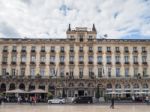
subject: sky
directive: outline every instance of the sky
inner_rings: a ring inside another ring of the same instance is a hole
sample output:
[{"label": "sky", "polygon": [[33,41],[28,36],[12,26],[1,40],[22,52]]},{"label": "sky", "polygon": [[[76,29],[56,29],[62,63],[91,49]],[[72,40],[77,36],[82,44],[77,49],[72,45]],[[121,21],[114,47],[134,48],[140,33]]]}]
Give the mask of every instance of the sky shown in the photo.
[{"label": "sky", "polygon": [[110,39],[150,39],[150,0],[0,0],[0,38],[25,38],[23,37],[30,38],[66,38],[66,31],[70,23],[73,30],[76,27],[86,27],[91,28],[94,23],[97,30],[97,38],[102,38],[106,33]]}]

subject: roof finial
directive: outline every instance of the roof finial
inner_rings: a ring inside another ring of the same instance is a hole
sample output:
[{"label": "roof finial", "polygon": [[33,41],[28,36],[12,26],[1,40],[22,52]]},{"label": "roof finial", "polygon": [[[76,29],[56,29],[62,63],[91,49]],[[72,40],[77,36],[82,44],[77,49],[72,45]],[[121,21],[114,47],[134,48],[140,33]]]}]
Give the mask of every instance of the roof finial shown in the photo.
[{"label": "roof finial", "polygon": [[93,23],[92,31],[95,31],[96,33],[96,29],[94,24]]},{"label": "roof finial", "polygon": [[68,31],[71,31],[71,25],[69,23]]}]

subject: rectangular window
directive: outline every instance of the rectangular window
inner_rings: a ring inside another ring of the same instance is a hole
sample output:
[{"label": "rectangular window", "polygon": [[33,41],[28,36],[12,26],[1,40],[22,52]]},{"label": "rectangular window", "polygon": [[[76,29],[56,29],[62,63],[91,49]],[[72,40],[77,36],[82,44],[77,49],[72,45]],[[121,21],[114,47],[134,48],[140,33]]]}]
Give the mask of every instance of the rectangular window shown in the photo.
[{"label": "rectangular window", "polygon": [[145,52],[146,50],[146,48],[144,47],[142,47],[142,52]]},{"label": "rectangular window", "polygon": [[16,70],[14,69],[11,70],[11,75],[14,75],[12,76],[16,75]]},{"label": "rectangular window", "polygon": [[35,45],[34,47],[33,45],[31,48],[32,51],[35,51],[36,49]]},{"label": "rectangular window", "polygon": [[83,68],[79,68],[79,78],[83,78]]},{"label": "rectangular window", "polygon": [[85,58],[83,56],[79,56],[79,61],[82,62],[83,62],[83,58]]},{"label": "rectangular window", "polygon": [[126,63],[130,62],[129,61],[129,56],[124,56],[125,62]]},{"label": "rectangular window", "polygon": [[80,47],[79,50],[82,51],[83,51],[83,47]]},{"label": "rectangular window", "polygon": [[137,47],[133,47],[133,51],[136,52],[137,51]]},{"label": "rectangular window", "polygon": [[55,47],[53,46],[51,46],[51,50],[52,52],[55,51]]},{"label": "rectangular window", "polygon": [[31,55],[31,62],[36,62],[36,58],[35,55]]},{"label": "rectangular window", "polygon": [[64,77],[64,68],[60,68],[60,77]]},{"label": "rectangular window", "polygon": [[17,58],[16,55],[12,55],[12,62],[16,62]]},{"label": "rectangular window", "polygon": [[93,68],[89,68],[89,77],[92,78],[93,72]]},{"label": "rectangular window", "polygon": [[42,62],[45,62],[45,55],[42,55],[40,58],[41,63]]},{"label": "rectangular window", "polygon": [[6,68],[3,68],[2,71],[2,75],[6,75]]},{"label": "rectangular window", "polygon": [[120,56],[116,56],[116,58],[115,56],[116,62],[120,62]]},{"label": "rectangular window", "polygon": [[107,56],[106,59],[107,57],[107,63],[111,63],[111,56]]},{"label": "rectangular window", "polygon": [[102,47],[98,47],[98,52],[102,52]]},{"label": "rectangular window", "polygon": [[40,75],[43,76],[45,75],[45,70],[46,69],[42,68],[40,70]]},{"label": "rectangular window", "polygon": [[55,72],[55,68],[50,68],[50,76],[54,77],[56,75]]},{"label": "rectangular window", "polygon": [[45,51],[45,46],[42,46],[41,49],[41,51]]},{"label": "rectangular window", "polygon": [[98,63],[102,63],[102,56],[99,56],[97,57]]},{"label": "rectangular window", "polygon": [[118,51],[119,51],[119,47],[116,47],[115,50]]},{"label": "rectangular window", "polygon": [[55,56],[50,56],[50,62],[55,62]]},{"label": "rectangular window", "polygon": [[142,56],[142,62],[147,62],[147,56]]},{"label": "rectangular window", "polygon": [[74,78],[74,68],[70,68],[70,77],[73,78]]},{"label": "rectangular window", "polygon": [[26,62],[26,55],[22,55],[21,58],[21,62]]},{"label": "rectangular window", "polygon": [[26,50],[26,46],[22,46],[22,51],[25,51]]},{"label": "rectangular window", "polygon": [[138,68],[134,68],[134,76],[137,76],[138,74]]},{"label": "rectangular window", "polygon": [[34,68],[30,68],[30,74],[31,76],[35,76],[35,69]]},{"label": "rectangular window", "polygon": [[21,74],[19,75],[25,76],[25,68],[21,68]]},{"label": "rectangular window", "polygon": [[107,47],[107,52],[110,52],[111,50],[111,48],[109,47]]},{"label": "rectangular window", "polygon": [[133,62],[136,63],[138,62],[138,57],[137,56],[133,56]]},{"label": "rectangular window", "polygon": [[64,47],[61,47],[60,50],[62,52],[64,52]]},{"label": "rectangular window", "polygon": [[120,77],[120,68],[116,68],[116,77]]},{"label": "rectangular window", "polygon": [[147,68],[143,68],[143,76],[147,76]]},{"label": "rectangular window", "polygon": [[70,49],[70,51],[74,51],[74,47],[71,46]]},{"label": "rectangular window", "polygon": [[92,36],[89,36],[89,39],[92,40]]},{"label": "rectangular window", "polygon": [[108,68],[108,77],[111,77],[111,68]]},{"label": "rectangular window", "polygon": [[64,58],[66,58],[64,56],[60,56],[60,62],[64,62]]},{"label": "rectangular window", "polygon": [[89,51],[93,51],[93,48],[91,47],[89,47]]},{"label": "rectangular window", "polygon": [[3,50],[7,51],[8,50],[8,46],[4,46],[3,49]]},{"label": "rectangular window", "polygon": [[93,56],[89,56],[89,62],[93,62]]},{"label": "rectangular window", "polygon": [[2,60],[3,62],[7,62],[7,56],[5,55],[3,55],[3,59]]},{"label": "rectangular window", "polygon": [[128,52],[128,47],[124,47],[124,51],[127,52]]},{"label": "rectangular window", "polygon": [[74,56],[70,56],[70,62],[73,62],[74,60]]},{"label": "rectangular window", "polygon": [[16,45],[15,47],[14,45],[12,48],[13,51],[16,51],[17,49]]},{"label": "rectangular window", "polygon": [[98,77],[102,77],[102,68],[98,68]]},{"label": "rectangular window", "polygon": [[129,75],[129,68],[125,68],[125,76],[128,77]]}]

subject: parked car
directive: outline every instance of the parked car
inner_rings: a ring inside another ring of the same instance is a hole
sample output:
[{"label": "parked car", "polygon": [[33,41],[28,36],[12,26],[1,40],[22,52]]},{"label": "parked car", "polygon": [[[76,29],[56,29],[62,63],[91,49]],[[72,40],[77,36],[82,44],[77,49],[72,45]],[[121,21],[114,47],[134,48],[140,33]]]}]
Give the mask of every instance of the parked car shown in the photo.
[{"label": "parked car", "polygon": [[56,98],[48,100],[48,104],[64,104],[65,103],[65,99],[63,98]]},{"label": "parked car", "polygon": [[78,97],[73,100],[73,103],[93,103],[93,100],[91,96],[81,96],[83,97]]}]

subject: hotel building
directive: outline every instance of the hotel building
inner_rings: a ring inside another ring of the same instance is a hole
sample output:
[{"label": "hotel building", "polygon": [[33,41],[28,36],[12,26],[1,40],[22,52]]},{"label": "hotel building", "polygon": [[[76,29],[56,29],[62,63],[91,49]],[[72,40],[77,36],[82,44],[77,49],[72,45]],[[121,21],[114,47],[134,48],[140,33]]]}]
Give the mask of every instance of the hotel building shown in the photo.
[{"label": "hotel building", "polygon": [[91,96],[95,96],[96,90],[99,86],[101,96],[111,93],[115,92],[119,96],[125,96],[129,97],[131,93],[132,94],[147,93],[150,91],[150,40],[146,39],[103,39],[97,38],[97,32],[95,26],[90,29],[86,27],[77,27],[73,29],[69,26],[66,32],[67,38],[65,39],[41,39],[19,38],[1,38],[0,41],[0,92],[4,92],[8,90],[12,90],[18,88],[28,91],[39,88],[52,93],[56,96],[61,96],[64,90],[67,97],[82,96],[88,95]]}]

